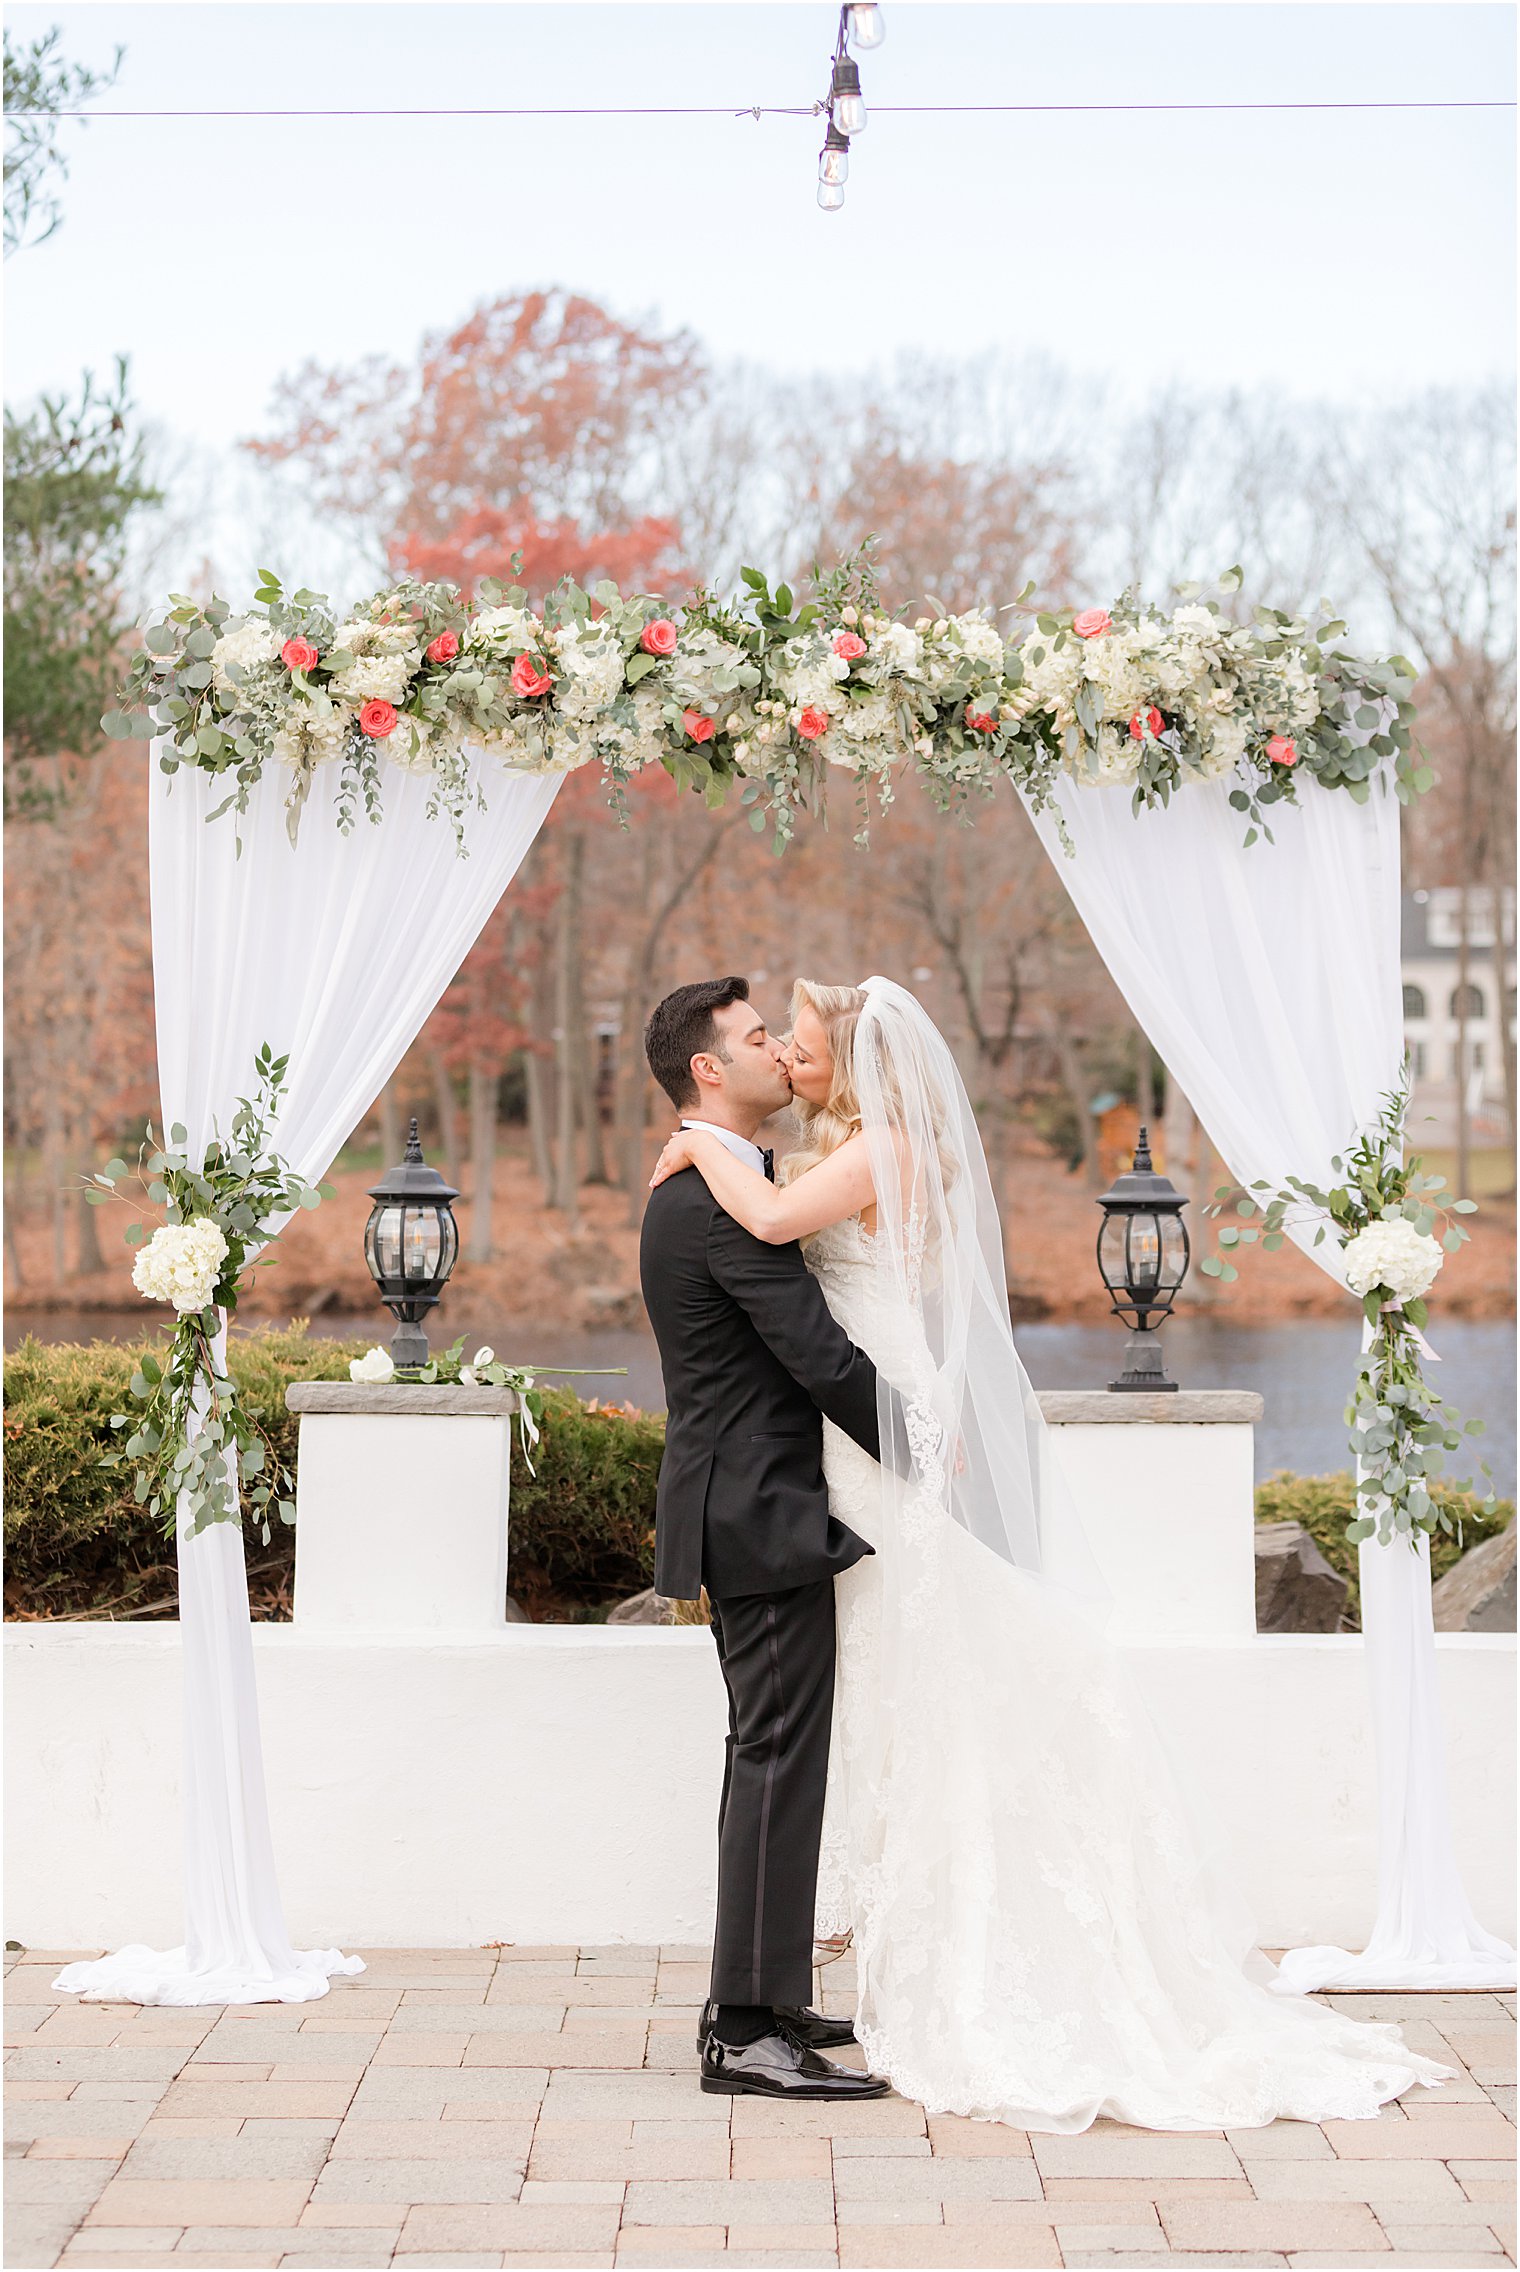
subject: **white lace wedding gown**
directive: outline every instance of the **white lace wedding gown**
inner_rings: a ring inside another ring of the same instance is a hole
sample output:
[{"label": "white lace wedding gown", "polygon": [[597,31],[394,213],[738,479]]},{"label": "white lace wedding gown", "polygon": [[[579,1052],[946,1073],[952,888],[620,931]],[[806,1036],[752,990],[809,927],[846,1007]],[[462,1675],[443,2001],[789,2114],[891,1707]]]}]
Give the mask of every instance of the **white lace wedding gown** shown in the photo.
[{"label": "white lace wedding gown", "polygon": [[[974,1538],[925,1492],[883,1493],[879,1466],[829,1423],[823,1457],[835,1513],[878,1550],[838,1578],[838,1687],[817,1916],[820,1933],[853,1929],[859,1986],[857,2032],[869,2065],[926,2107],[1049,2132],[1079,2132],[1101,2115],[1158,2130],[1256,2127],[1278,2118],[1366,2117],[1415,2082],[1434,2082],[1451,2072],[1407,2050],[1395,2028],[1367,2025],[1263,1985],[1272,1972],[1196,1856],[1164,1757],[1116,1650],[1075,1606]],[[852,1219],[807,1241],[807,1256],[835,1317],[896,1387],[911,1391],[928,1361],[922,1325],[871,1237]]]}]

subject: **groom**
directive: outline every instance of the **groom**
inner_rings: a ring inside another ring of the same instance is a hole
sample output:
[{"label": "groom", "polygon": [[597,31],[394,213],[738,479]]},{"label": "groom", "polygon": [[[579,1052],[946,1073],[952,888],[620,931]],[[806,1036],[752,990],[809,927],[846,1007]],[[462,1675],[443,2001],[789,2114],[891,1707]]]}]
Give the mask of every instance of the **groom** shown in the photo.
[{"label": "groom", "polygon": [[[730,1711],[720,1815],[718,1893],[711,1995],[701,2025],[702,2089],[802,2099],[880,2097],[888,2084],[823,2059],[821,2048],[854,2040],[849,2025],[809,2010],[815,1889],[829,1751],[835,1658],[834,1575],[873,1550],[831,1515],[821,1461],[823,1412],[875,1457],[879,1450],[875,1368],[834,1322],[796,1244],[766,1245],[720,1210],[701,1176],[688,1170],[665,1181],[651,1195],[641,1234],[641,1286],[660,1349],[669,1411],[656,1508],[656,1591],[691,1600],[705,1584]],[[771,1174],[771,1158],[752,1139],[792,1094],[780,1046],[749,1001],[747,981],[731,976],[680,987],[656,1006],[644,1034],[648,1064],[685,1124],[707,1128],[758,1174]]]}]

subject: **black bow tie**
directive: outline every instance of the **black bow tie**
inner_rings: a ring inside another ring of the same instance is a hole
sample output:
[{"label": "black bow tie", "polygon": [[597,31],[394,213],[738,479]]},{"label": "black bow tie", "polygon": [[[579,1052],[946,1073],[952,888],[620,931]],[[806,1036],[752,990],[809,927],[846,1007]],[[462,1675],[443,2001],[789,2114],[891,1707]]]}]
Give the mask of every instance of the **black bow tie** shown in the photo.
[{"label": "black bow tie", "polygon": [[764,1175],[768,1181],[774,1183],[775,1179],[774,1164],[774,1152],[770,1149],[763,1149],[761,1155]]}]

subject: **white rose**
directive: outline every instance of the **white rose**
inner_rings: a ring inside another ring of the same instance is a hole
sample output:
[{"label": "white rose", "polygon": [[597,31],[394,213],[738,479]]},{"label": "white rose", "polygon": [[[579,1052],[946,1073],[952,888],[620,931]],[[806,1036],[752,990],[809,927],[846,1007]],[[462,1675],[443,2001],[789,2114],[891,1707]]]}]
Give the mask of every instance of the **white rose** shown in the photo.
[{"label": "white rose", "polygon": [[378,1384],[388,1383],[394,1378],[396,1367],[387,1349],[377,1345],[371,1347],[362,1357],[351,1359],[349,1366],[350,1379],[356,1382]]},{"label": "white rose", "polygon": [[1435,1280],[1444,1258],[1440,1245],[1432,1236],[1419,1232],[1409,1220],[1402,1218],[1371,1223],[1347,1243],[1343,1251],[1347,1282],[1353,1291],[1364,1296],[1375,1287],[1385,1288],[1392,1300],[1402,1303],[1421,1297]]}]

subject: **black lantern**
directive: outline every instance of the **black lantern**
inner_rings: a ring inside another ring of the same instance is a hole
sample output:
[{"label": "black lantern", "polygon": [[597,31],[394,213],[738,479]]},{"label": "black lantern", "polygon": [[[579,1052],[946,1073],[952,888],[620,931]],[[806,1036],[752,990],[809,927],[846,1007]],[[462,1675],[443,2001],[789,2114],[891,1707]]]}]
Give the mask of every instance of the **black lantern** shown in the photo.
[{"label": "black lantern", "polygon": [[428,1360],[428,1339],[420,1321],[436,1303],[458,1257],[458,1231],[450,1203],[460,1194],[423,1160],[415,1117],[410,1123],[405,1159],[369,1192],[375,1202],[365,1230],[365,1259],[382,1297],[398,1321],[389,1351],[398,1369],[424,1366]]},{"label": "black lantern", "polygon": [[1186,1274],[1191,1246],[1180,1214],[1187,1201],[1166,1177],[1153,1170],[1146,1128],[1141,1128],[1132,1170],[1124,1172],[1097,1202],[1104,1212],[1096,1249],[1100,1271],[1115,1311],[1130,1327],[1124,1374],[1108,1385],[1115,1391],[1174,1391],[1178,1385],[1165,1376],[1158,1331]]}]

